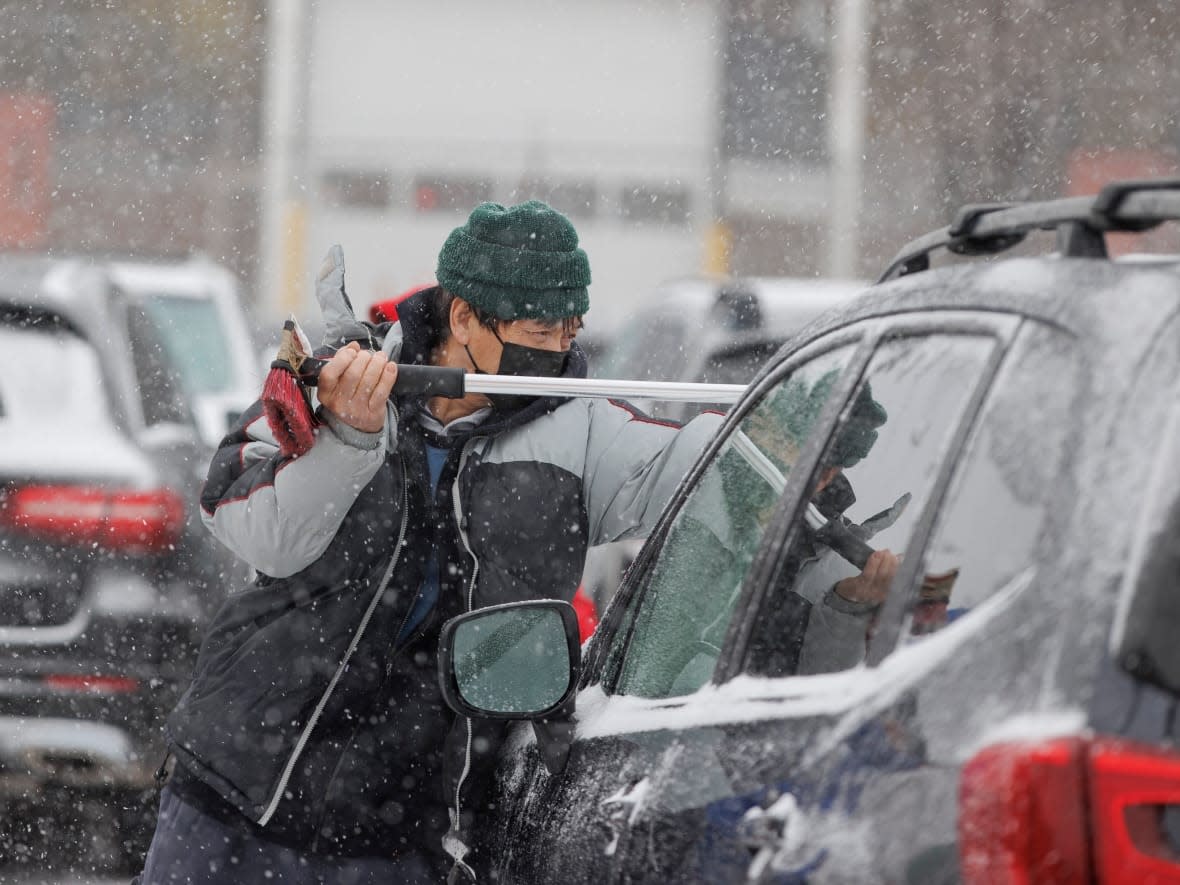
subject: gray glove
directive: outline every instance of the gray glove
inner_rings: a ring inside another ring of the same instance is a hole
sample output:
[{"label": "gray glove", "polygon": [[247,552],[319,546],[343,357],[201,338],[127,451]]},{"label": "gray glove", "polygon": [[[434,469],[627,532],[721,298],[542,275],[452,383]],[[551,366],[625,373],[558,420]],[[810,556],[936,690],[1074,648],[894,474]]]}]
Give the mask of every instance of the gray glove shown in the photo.
[{"label": "gray glove", "polygon": [[345,270],[342,247],[334,244],[328,251],[317,277],[316,286],[316,296],[320,306],[325,326],[323,345],[335,348],[353,340],[369,343],[369,347],[374,346],[369,328],[356,319],[353,307],[345,291],[344,278]]}]

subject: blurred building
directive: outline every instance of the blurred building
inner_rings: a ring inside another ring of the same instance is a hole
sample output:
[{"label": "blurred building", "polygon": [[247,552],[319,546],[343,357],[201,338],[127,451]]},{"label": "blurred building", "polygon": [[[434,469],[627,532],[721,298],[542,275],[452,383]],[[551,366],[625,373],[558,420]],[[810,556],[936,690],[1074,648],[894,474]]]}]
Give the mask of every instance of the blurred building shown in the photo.
[{"label": "blurred building", "polygon": [[[595,263],[595,299],[612,317],[659,278],[707,270],[776,275],[825,274],[837,230],[852,232],[854,273],[869,277],[905,240],[943,223],[963,203],[1086,192],[1110,174],[1172,171],[1180,138],[1180,69],[1173,62],[1177,23],[1171,0],[985,0],[967,5],[918,0],[797,0],[603,0],[593,4],[511,0],[430,4],[410,0],[154,0],[134,5],[0,1],[0,94],[2,241],[5,247],[171,254],[201,249],[261,285],[269,309],[292,306],[330,243],[344,244],[356,300],[365,303],[430,277],[440,240],[478,199],[546,198],[573,216]],[[274,70],[286,70],[284,112],[274,104]],[[840,27],[863,21],[853,40]],[[837,198],[852,180],[854,200]],[[281,17],[301,27],[275,28]],[[846,121],[860,121],[851,141]]]},{"label": "blurred building", "polygon": [[264,55],[264,0],[152,0],[137,4],[79,3],[68,0],[0,1],[0,170],[0,214],[11,218],[0,226],[0,247],[145,256],[178,256],[201,250],[250,279],[256,270],[259,205],[261,66]]}]

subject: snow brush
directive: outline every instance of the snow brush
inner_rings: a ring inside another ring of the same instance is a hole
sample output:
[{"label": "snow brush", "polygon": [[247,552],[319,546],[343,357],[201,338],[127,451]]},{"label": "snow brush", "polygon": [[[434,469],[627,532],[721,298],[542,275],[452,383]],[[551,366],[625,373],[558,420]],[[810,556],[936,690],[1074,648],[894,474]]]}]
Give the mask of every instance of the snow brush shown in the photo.
[{"label": "snow brush", "polygon": [[[398,364],[398,373],[391,396],[421,395],[460,398],[468,393],[589,398],[617,398],[636,397],[673,402],[734,403],[745,393],[746,385],[489,375],[467,373],[462,368]],[[328,360],[310,356],[310,344],[296,322],[291,318],[284,323],[281,344],[265,381],[261,399],[266,420],[284,456],[298,456],[309,450],[314,442],[314,431],[319,422],[315,418],[308,389],[317,385],[319,373]]]}]

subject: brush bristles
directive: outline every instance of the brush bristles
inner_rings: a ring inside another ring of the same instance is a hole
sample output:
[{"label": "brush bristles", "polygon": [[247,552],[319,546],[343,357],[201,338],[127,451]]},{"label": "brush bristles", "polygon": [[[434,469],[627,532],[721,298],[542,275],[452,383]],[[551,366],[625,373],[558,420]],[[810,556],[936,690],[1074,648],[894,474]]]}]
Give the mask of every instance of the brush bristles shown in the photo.
[{"label": "brush bristles", "polygon": [[290,369],[276,366],[270,370],[265,381],[261,398],[264,413],[269,426],[279,445],[281,454],[286,457],[302,455],[310,449],[314,442],[314,429],[317,422],[294,374]]}]

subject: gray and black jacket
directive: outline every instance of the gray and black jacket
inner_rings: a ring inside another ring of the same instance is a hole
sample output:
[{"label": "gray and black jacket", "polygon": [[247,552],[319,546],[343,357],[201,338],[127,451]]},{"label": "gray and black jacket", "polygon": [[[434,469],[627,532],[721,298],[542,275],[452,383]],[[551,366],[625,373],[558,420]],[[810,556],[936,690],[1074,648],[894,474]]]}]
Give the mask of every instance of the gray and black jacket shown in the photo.
[{"label": "gray and black jacket", "polygon": [[[210,467],[202,498],[204,520],[215,535],[259,571],[253,585],[228,597],[208,630],[191,686],[168,721],[168,743],[177,760],[181,795],[240,813],[261,836],[319,852],[395,856],[408,848],[436,854],[449,819],[470,814],[481,757],[496,752],[501,727],[454,718],[441,702],[436,671],[436,642],[442,621],[465,610],[517,600],[574,596],[588,546],[647,534],[679,481],[722,420],[707,414],[682,427],[653,421],[618,401],[541,399],[448,436],[435,436],[416,419],[423,403],[391,400],[384,432],[363,434],[327,416],[309,453],[294,459],[281,457],[257,404],[223,442]],[[399,362],[426,362],[432,344],[428,290],[399,305],[400,323],[363,328],[370,341]],[[400,643],[395,640],[408,616],[433,551],[440,565],[441,597],[428,618]],[[435,496],[431,501],[425,444],[450,450]],[[585,358],[575,346],[566,374],[585,375]]]}]

